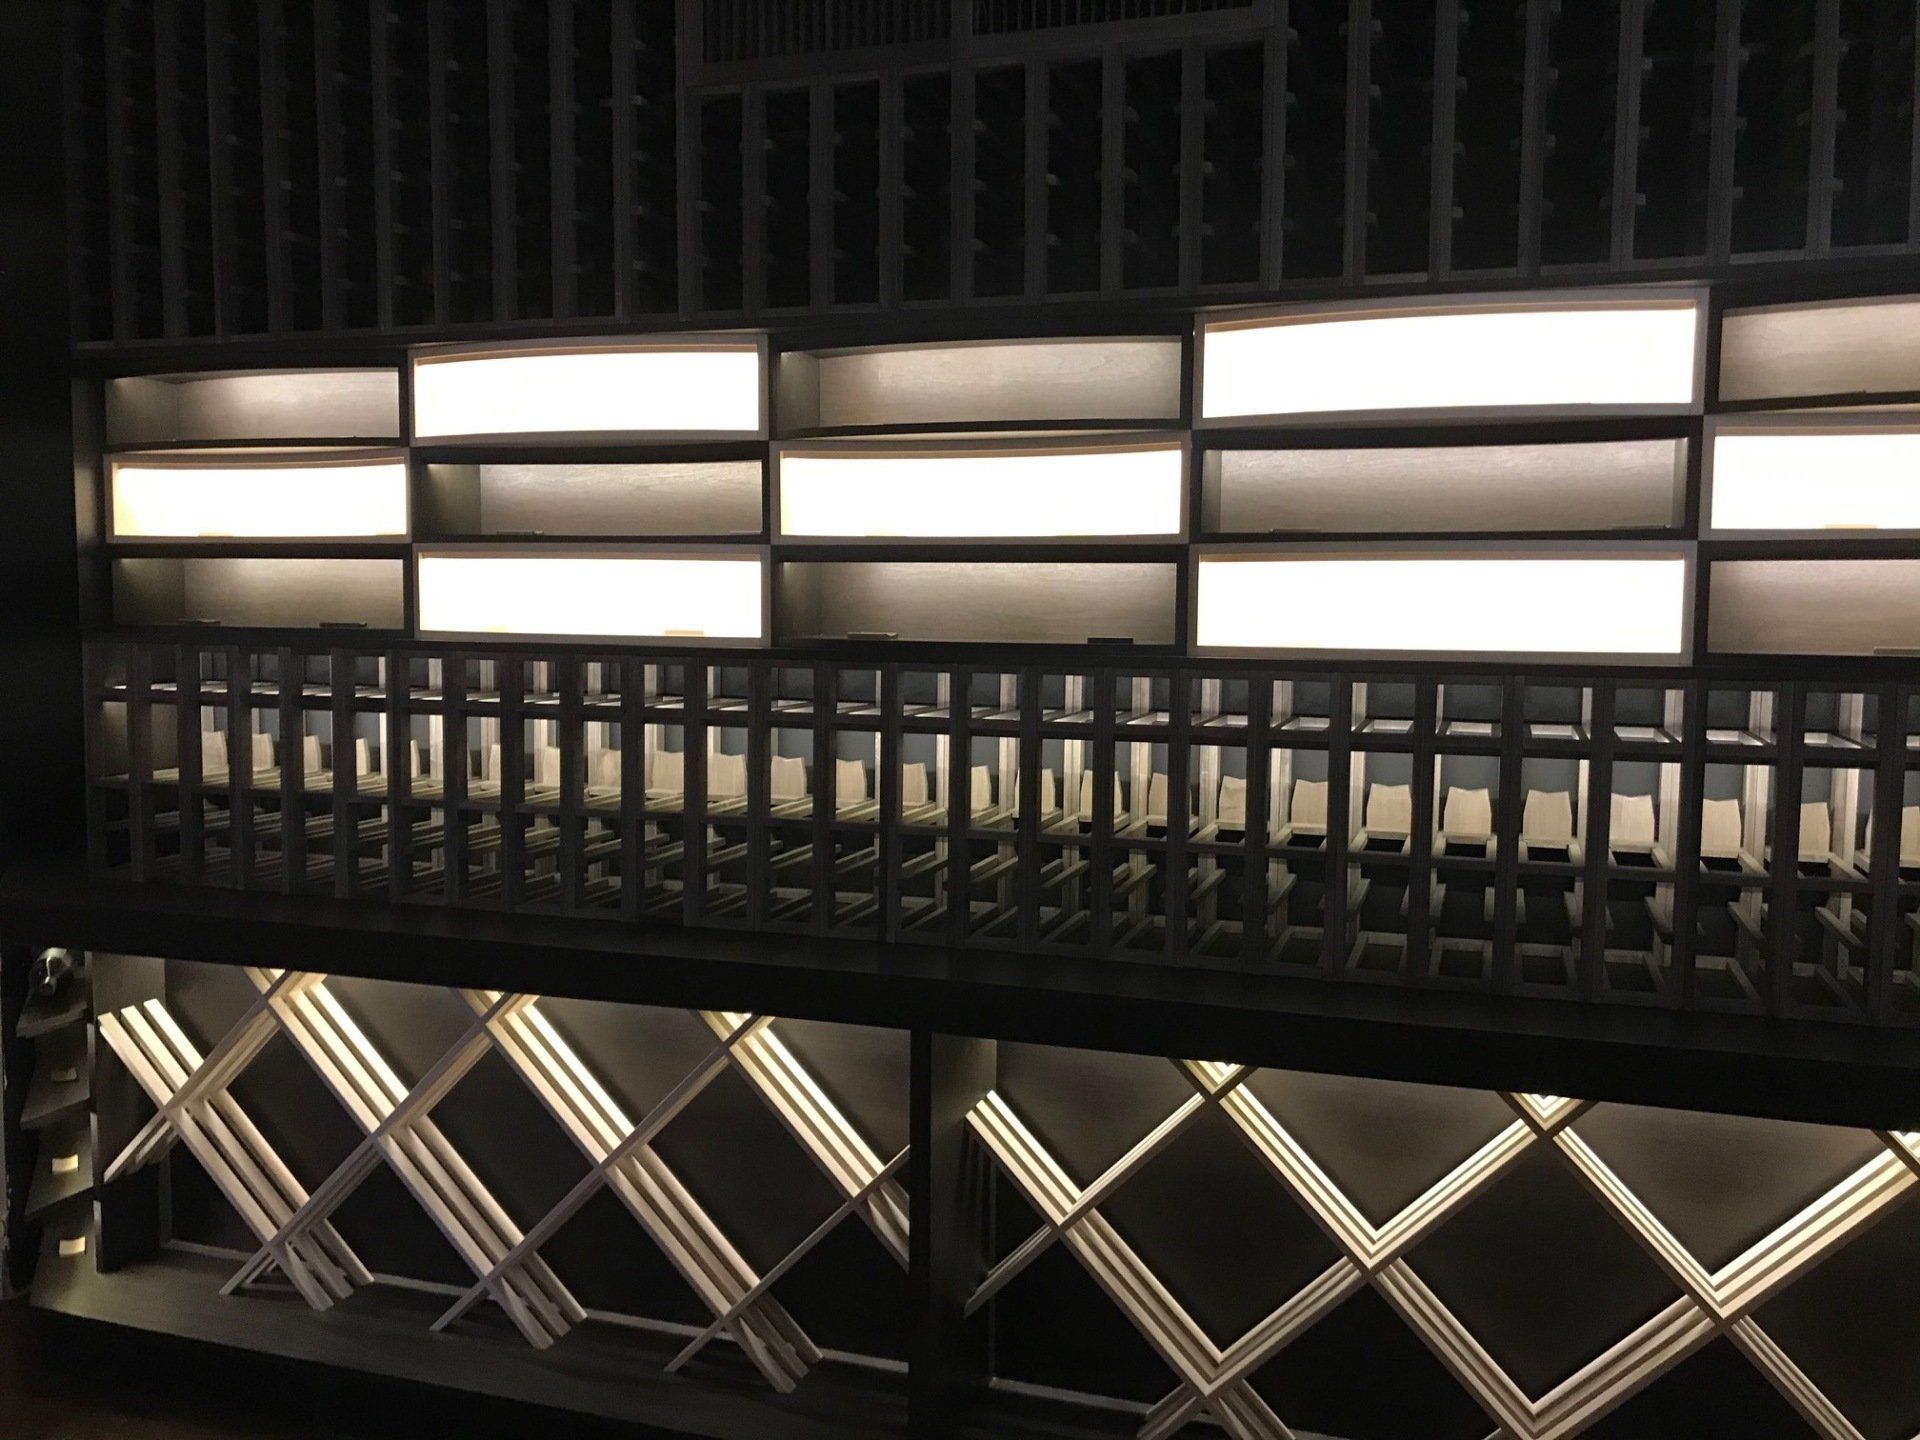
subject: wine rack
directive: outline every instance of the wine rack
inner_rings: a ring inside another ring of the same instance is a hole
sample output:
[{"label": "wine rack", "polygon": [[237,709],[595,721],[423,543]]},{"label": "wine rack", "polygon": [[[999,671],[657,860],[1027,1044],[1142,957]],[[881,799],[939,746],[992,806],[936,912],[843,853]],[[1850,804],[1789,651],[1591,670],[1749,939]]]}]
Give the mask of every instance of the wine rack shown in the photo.
[{"label": "wine rack", "polygon": [[[1903,1321],[1836,1348],[1831,1328],[1863,1306],[1894,1312],[1915,1263],[1915,1136],[1902,1130],[1310,1070],[1284,1061],[1211,1061],[576,995],[94,952],[75,957],[94,976],[98,1066],[84,1110],[102,1145],[97,1224],[51,1227],[32,1295],[42,1310],[651,1424],[719,1433],[899,1437],[912,1424],[1038,1440],[1130,1433],[1336,1434],[1479,1437],[1491,1423],[1519,1436],[1639,1433],[1710,1407],[1751,1433],[1835,1440],[1905,1422],[1919,1398],[1898,1358],[1912,1331]],[[1360,1350],[1394,1375],[1390,1387],[1339,1362]]]},{"label": "wine rack", "polygon": [[1026,258],[1034,188],[1028,183],[1028,105],[1030,86],[1025,67],[1003,66],[974,75],[975,116],[971,123],[974,173],[971,186],[974,232],[970,241],[973,260],[972,286],[975,296],[1007,298],[1020,295],[1026,286]]},{"label": "wine rack", "polygon": [[1700,277],[1749,260],[1804,262],[1905,254],[1920,235],[1914,224],[1914,15],[1893,0],[1760,4],[1693,0],[1613,0],[1571,8],[1529,0],[1455,0],[1409,14],[1369,0],[1137,5],[919,4],[861,9],[699,0],[491,0],[473,13],[450,0],[292,0],[266,9],[229,0],[177,0],[159,8],[114,2],[71,17],[70,178],[75,339],[91,347],[235,336],[376,332],[397,327],[563,327],[569,320],[825,310],[891,301],[973,304],[1117,293],[1258,297],[1464,275],[1526,282],[1563,273]]},{"label": "wine rack", "polygon": [[1096,291],[1100,285],[1100,244],[1102,221],[1100,194],[1100,156],[1103,134],[1100,118],[1104,82],[1101,62],[1092,60],[1050,67],[1047,73],[1047,227],[1046,244],[1047,288],[1050,293]]},{"label": "wine rack", "polygon": [[[1290,8],[1285,54],[1285,140],[1280,273],[1282,279],[1321,280],[1342,275],[1346,243],[1348,176],[1345,158],[1350,113],[1347,85],[1349,51],[1344,0],[1312,0]],[[1338,147],[1319,137],[1342,135]]]},{"label": "wine rack", "polygon": [[1201,225],[1201,283],[1208,285],[1246,284],[1260,278],[1268,230],[1266,195],[1278,186],[1263,145],[1265,61],[1261,46],[1245,45],[1211,49],[1206,52]]}]

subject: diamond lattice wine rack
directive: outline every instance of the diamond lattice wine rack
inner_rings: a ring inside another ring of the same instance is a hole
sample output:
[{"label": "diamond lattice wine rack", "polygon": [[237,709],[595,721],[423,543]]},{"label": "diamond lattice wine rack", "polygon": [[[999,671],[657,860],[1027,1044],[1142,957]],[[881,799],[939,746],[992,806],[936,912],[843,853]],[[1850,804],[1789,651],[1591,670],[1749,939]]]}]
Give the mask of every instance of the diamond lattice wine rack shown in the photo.
[{"label": "diamond lattice wine rack", "polygon": [[[920,1365],[963,1370],[978,1432],[1013,1435],[1378,1434],[1527,1437],[1632,1434],[1712,1397],[1753,1434],[1830,1437],[1906,1434],[1920,1412],[1905,1354],[1916,1336],[1902,1299],[1920,1264],[1920,1138],[1912,1134],[1031,1044],[962,1039],[733,1011],[687,1010],[98,953],[85,957],[97,1040],[91,1098],[96,1205],[54,1209],[36,1297],[44,1307],[209,1339],[631,1418],[672,1419],[697,1386],[696,1434],[900,1435]],[[931,1291],[951,1309],[945,1356],[929,1361],[916,1309]],[[1388,1388],[1337,1359],[1357,1345],[1394,1376]],[[1860,1344],[1834,1345],[1835,1326],[1862,1312],[1878,1318]]]}]

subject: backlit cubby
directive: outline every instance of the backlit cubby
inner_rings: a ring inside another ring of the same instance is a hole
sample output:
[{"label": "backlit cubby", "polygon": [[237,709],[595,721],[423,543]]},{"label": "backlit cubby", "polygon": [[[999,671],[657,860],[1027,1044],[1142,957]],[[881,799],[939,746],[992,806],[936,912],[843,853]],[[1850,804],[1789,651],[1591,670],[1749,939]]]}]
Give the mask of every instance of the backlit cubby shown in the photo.
[{"label": "backlit cubby", "polygon": [[1864,402],[1910,398],[1920,390],[1920,299],[1890,296],[1729,310],[1722,323],[1719,399],[1724,402],[1849,400]]},{"label": "backlit cubby", "polygon": [[1181,416],[1181,343],[1177,336],[1057,338],[1011,341],[977,341],[783,352],[777,360],[781,434],[888,429],[1036,426],[1106,422],[1129,427],[1152,421],[1176,422]]},{"label": "backlit cubby", "polygon": [[763,340],[747,337],[680,337],[608,343],[569,341],[476,347],[436,346],[413,351],[411,436],[417,441],[501,444],[568,437],[578,440],[763,439],[767,429]]},{"label": "backlit cubby", "polygon": [[410,535],[408,466],[404,450],[326,450],[280,451],[229,449],[197,453],[179,450],[115,453],[107,458],[108,536],[113,541],[191,541],[215,539],[280,542],[372,540],[402,542]]},{"label": "backlit cubby", "polygon": [[781,561],[777,581],[778,640],[844,637],[968,642],[1082,644],[1092,639],[1160,646],[1175,644],[1178,566],[1170,562],[1070,562],[969,560],[855,560]]},{"label": "backlit cubby", "polygon": [[1853,655],[1911,655],[1920,652],[1920,560],[1893,558],[1810,558],[1802,559],[1717,559],[1711,563],[1707,580],[1710,596],[1708,646],[1715,653]]},{"label": "backlit cubby", "polygon": [[1196,422],[1200,427],[1312,418],[1350,423],[1433,413],[1486,416],[1543,414],[1686,414],[1700,409],[1705,331],[1700,293],[1679,290],[1614,297],[1593,294],[1572,302],[1545,295],[1402,306],[1361,301],[1328,308],[1300,307],[1281,311],[1203,314],[1197,324]]},{"label": "backlit cubby", "polygon": [[1640,657],[1674,664],[1688,652],[1689,558],[1684,551],[1656,546],[1627,550],[1528,551],[1525,547],[1470,549],[1433,545],[1422,550],[1382,547],[1342,552],[1302,547],[1257,550],[1201,549],[1196,564],[1194,646],[1201,653],[1288,653],[1459,654],[1476,652],[1518,656]]},{"label": "backlit cubby", "polygon": [[761,535],[763,466],[759,459],[544,463],[486,459],[468,463],[429,463],[423,467],[418,525],[424,539],[449,539],[493,536],[716,537]]},{"label": "backlit cubby", "polygon": [[1823,548],[1857,538],[1920,535],[1920,427],[1881,416],[1818,413],[1716,418],[1709,422],[1703,485],[1703,531],[1708,534],[1778,536],[1819,542]]},{"label": "backlit cubby", "polygon": [[402,436],[398,372],[390,368],[210,372],[122,377],[105,381],[105,442],[112,447],[130,447],[221,442],[348,441],[396,440]]},{"label": "backlit cubby", "polygon": [[331,628],[395,631],[405,629],[405,562],[398,559],[317,558],[280,556],[183,555],[175,556],[119,556],[112,561],[113,615],[116,624],[322,629]]},{"label": "backlit cubby", "polygon": [[1206,450],[1202,475],[1204,524],[1214,534],[1311,533],[1673,531],[1683,518],[1688,443],[1675,436],[1648,439],[1520,444],[1277,449],[1218,446]]},{"label": "backlit cubby", "polygon": [[758,643],[766,637],[767,586],[765,557],[755,549],[556,546],[463,546],[420,549],[417,557],[420,631],[424,634],[479,636],[580,637]]},{"label": "backlit cubby", "polygon": [[1181,541],[1186,531],[1186,444],[1180,436],[1129,435],[1093,440],[891,440],[784,442],[775,450],[773,510],[779,541],[884,542],[935,540]]}]

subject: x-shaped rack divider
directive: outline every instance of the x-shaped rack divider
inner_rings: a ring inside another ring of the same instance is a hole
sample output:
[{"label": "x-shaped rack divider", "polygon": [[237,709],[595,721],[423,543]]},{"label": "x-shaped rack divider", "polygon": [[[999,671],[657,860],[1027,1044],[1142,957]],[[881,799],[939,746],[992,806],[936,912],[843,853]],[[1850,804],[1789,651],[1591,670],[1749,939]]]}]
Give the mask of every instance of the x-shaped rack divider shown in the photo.
[{"label": "x-shaped rack divider", "polygon": [[[433,1121],[430,1112],[485,1055],[491,1044],[487,1023],[525,1007],[526,997],[503,997],[492,1013],[482,1015],[410,1090],[328,988],[325,976],[273,995],[280,973],[251,967],[246,972],[283,1031],[362,1132],[363,1140],[275,1236],[283,1242],[327,1220],[384,1162],[475,1274],[490,1277],[491,1292],[531,1344],[544,1349],[586,1314],[541,1258],[534,1254],[496,1275],[491,1272],[521,1238],[519,1229]],[[265,1245],[224,1288],[227,1294],[251,1280],[273,1257]]]},{"label": "x-shaped rack divider", "polygon": [[[723,1331],[732,1336],[774,1387],[789,1392],[820,1354],[770,1291],[843,1221],[858,1215],[900,1265],[907,1265],[908,1198],[898,1179],[908,1151],[883,1162],[774,1031],[769,1017],[702,1012],[718,1044],[637,1123],[630,1118],[529,996],[462,990],[475,1018],[464,1034],[409,1090],[317,975],[249,969],[259,997],[209,1055],[200,1056],[158,999],[101,1018],[102,1032],[158,1108],[108,1173],[111,1179],[156,1160],[177,1140],[186,1143],[261,1243],[222,1292],[232,1293],[277,1265],[312,1306],[322,1310],[372,1278],[333,1228],[332,1215],[385,1162],[475,1273],[476,1281],[433,1325],[443,1330],[485,1297],[499,1303],[530,1343],[545,1349],[586,1314],[540,1257],[539,1251],[602,1186],[614,1191],[715,1317],[668,1365],[678,1370]],[[662,1130],[731,1065],[738,1070],[843,1196],[839,1206],[775,1266],[758,1275],[651,1146]],[[540,1222],[522,1234],[430,1119],[431,1111],[490,1050],[498,1050],[593,1166]],[[275,1034],[284,1032],[359,1126],[363,1139],[310,1196],[241,1112],[228,1089]]]},{"label": "x-shaped rack divider", "polygon": [[[1863,1440],[1859,1431],[1758,1325],[1751,1311],[1886,1209],[1920,1180],[1920,1136],[1882,1133],[1885,1149],[1720,1269],[1710,1274],[1572,1129],[1584,1101],[1519,1094],[1503,1096],[1518,1117],[1380,1228],[1374,1226],[1244,1084],[1250,1069],[1209,1062],[1175,1062],[1197,1091],[1083,1191],[992,1091],[970,1113],[971,1128],[1046,1223],[992,1268],[968,1304],[971,1314],[1056,1240],[1062,1240],[1180,1379],[1178,1387],[1151,1410],[1140,1432],[1142,1440],[1161,1440],[1198,1416],[1211,1415],[1235,1440],[1279,1440],[1292,1434],[1247,1383],[1257,1369],[1363,1285],[1371,1284],[1498,1422],[1497,1435],[1543,1440],[1574,1435],[1716,1335],[1725,1334],[1828,1440]],[[1404,1260],[1407,1250],[1541,1141],[1550,1144],[1586,1185],[1635,1235],[1682,1288],[1682,1296],[1540,1398],[1529,1397]],[[1228,1116],[1258,1156],[1345,1252],[1344,1257],[1223,1351],[1181,1307],[1097,1209],[1179,1134],[1214,1108]]]},{"label": "x-shaped rack divider", "polygon": [[159,1160],[178,1142],[185,1145],[296,1290],[315,1309],[324,1310],[373,1278],[332,1225],[322,1222],[293,1237],[281,1233],[310,1197],[230,1093],[230,1087],[280,1028],[269,1007],[274,998],[306,988],[319,977],[282,974],[208,1055],[203,1057],[157,998],[99,1016],[100,1035],[156,1106],[156,1113],[108,1167],[103,1180],[109,1183]]},{"label": "x-shaped rack divider", "polygon": [[[501,1052],[593,1164],[593,1168],[523,1239],[518,1253],[530,1253],[551,1238],[603,1185],[611,1187],[713,1313],[713,1321],[671,1360],[668,1370],[679,1370],[723,1330],[733,1336],[775,1389],[789,1391],[819,1357],[819,1352],[770,1293],[774,1285],[848,1217],[858,1214],[903,1267],[907,1260],[907,1197],[895,1177],[908,1157],[904,1150],[884,1164],[775,1033],[770,1018],[705,1011],[701,1013],[719,1044],[638,1123],[630,1119],[533,1003],[493,1028]],[[654,1137],[730,1065],[737,1068],[845,1198],[795,1249],[757,1276],[651,1148]],[[476,1285],[434,1323],[438,1330],[458,1319],[485,1291]],[[488,992],[462,992],[477,1011],[496,1001]]]},{"label": "x-shaped rack divider", "polygon": [[[593,1166],[586,1176],[501,1259],[505,1265],[525,1263],[604,1185],[612,1190],[705,1304],[715,1314],[772,1386],[789,1392],[819,1358],[819,1351],[775,1298],[755,1288],[760,1279],[651,1145],[656,1136],[726,1069],[736,1046],[770,1023],[755,1016],[734,1029],[638,1123],[632,1121],[532,1001],[490,1029],[501,1053]],[[446,1328],[491,1289],[488,1275],[435,1321],[435,1330]],[[468,1003],[483,1016],[499,999],[490,992],[462,991]]]}]

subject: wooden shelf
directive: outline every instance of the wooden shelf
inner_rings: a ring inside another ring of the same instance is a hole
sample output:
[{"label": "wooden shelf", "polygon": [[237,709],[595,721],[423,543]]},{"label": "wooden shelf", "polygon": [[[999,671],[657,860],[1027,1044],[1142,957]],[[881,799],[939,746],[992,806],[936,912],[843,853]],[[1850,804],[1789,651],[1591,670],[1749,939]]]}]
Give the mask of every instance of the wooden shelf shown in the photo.
[{"label": "wooden shelf", "polygon": [[[29,1221],[38,1219],[91,1193],[94,1186],[94,1160],[87,1122],[83,1118],[78,1121],[68,1121],[42,1132],[23,1217]],[[55,1163],[76,1162],[71,1170],[55,1171]]]},{"label": "wooden shelf", "polygon": [[86,1019],[89,1012],[89,1000],[82,985],[72,983],[67,994],[50,1003],[35,999],[28,1001],[18,1020],[15,1033],[21,1040],[31,1040],[50,1035]]},{"label": "wooden shelf", "polygon": [[1177,421],[1182,413],[1181,342],[1176,335],[951,342],[783,352],[778,359],[777,384],[781,434],[912,429],[919,427],[1043,427],[1057,423],[1107,422],[1137,429],[1143,422]]},{"label": "wooden shelf", "polygon": [[1909,656],[1920,654],[1920,559],[1714,559],[1707,567],[1710,598],[1708,648],[1716,653]]},{"label": "wooden shelf", "polygon": [[0,876],[0,929],[8,935],[59,933],[78,945],[127,953],[150,950],[428,984],[463,983],[524,993],[725,1009],[1103,1048],[1118,1035],[1147,1054],[1207,1053],[1242,1062],[1495,1089],[1533,1089],[1605,1099],[1901,1130],[1920,1124],[1920,1077],[1910,1065],[1911,1032],[1845,1024],[1785,1025],[1762,1016],[1704,1013],[1366,985],[1342,988],[1318,978],[1060,955],[1046,957],[854,938],[620,925],[550,916],[464,913],[441,906],[376,907],[316,897],[173,889],[87,879],[77,865],[27,865]]},{"label": "wooden shelf", "polygon": [[779,563],[777,614],[783,640],[867,635],[929,641],[1076,644],[1095,638],[1119,637],[1141,645],[1165,646],[1175,643],[1178,565],[1145,562],[793,560]]},{"label": "wooden shelf", "polygon": [[763,459],[740,460],[547,463],[429,463],[423,468],[416,528],[424,539],[542,536],[685,538],[731,536],[756,539],[763,533]]},{"label": "wooden shelf", "polygon": [[1522,444],[1290,449],[1210,448],[1204,456],[1202,507],[1206,528],[1214,533],[1446,533],[1676,531],[1684,515],[1688,441],[1678,436],[1645,439]]},{"label": "wooden shelf", "polygon": [[401,630],[405,620],[406,565],[401,559],[320,559],[289,556],[147,555],[113,560],[114,623],[133,626],[165,626],[212,620],[217,627],[321,628],[338,621],[376,631]]},{"label": "wooden shelf", "polygon": [[1907,399],[1920,387],[1920,301],[1903,295],[1795,303],[1729,310],[1723,320],[1718,397],[1723,402]]},{"label": "wooden shelf", "polygon": [[40,1130],[69,1117],[74,1110],[87,1104],[91,1093],[90,1067],[87,1042],[83,1032],[75,1031],[66,1036],[48,1036],[36,1044],[33,1075],[22,1105],[20,1123],[24,1130]]},{"label": "wooden shelf", "polygon": [[398,370],[384,369],[258,370],[127,377],[106,381],[105,442],[112,447],[219,442],[282,443],[289,437],[329,437],[334,443],[397,439],[401,436]]},{"label": "wooden shelf", "polygon": [[171,1335],[227,1348],[479,1394],[526,1405],[566,1410],[707,1440],[849,1440],[897,1436],[905,1423],[902,1384],[896,1377],[846,1366],[827,1366],[790,1397],[752,1389],[741,1361],[718,1353],[700,1379],[666,1374],[662,1365],[684,1344],[685,1335],[655,1335],[611,1324],[584,1324],[551,1351],[534,1351],[509,1330],[475,1329],[454,1345],[428,1327],[447,1304],[447,1296],[386,1285],[368,1287],[318,1325],[307,1309],[278,1296],[220,1295],[221,1285],[239,1262],[169,1250],[150,1260],[103,1276],[90,1255],[62,1260],[50,1235],[31,1296],[36,1309],[140,1331]]}]

